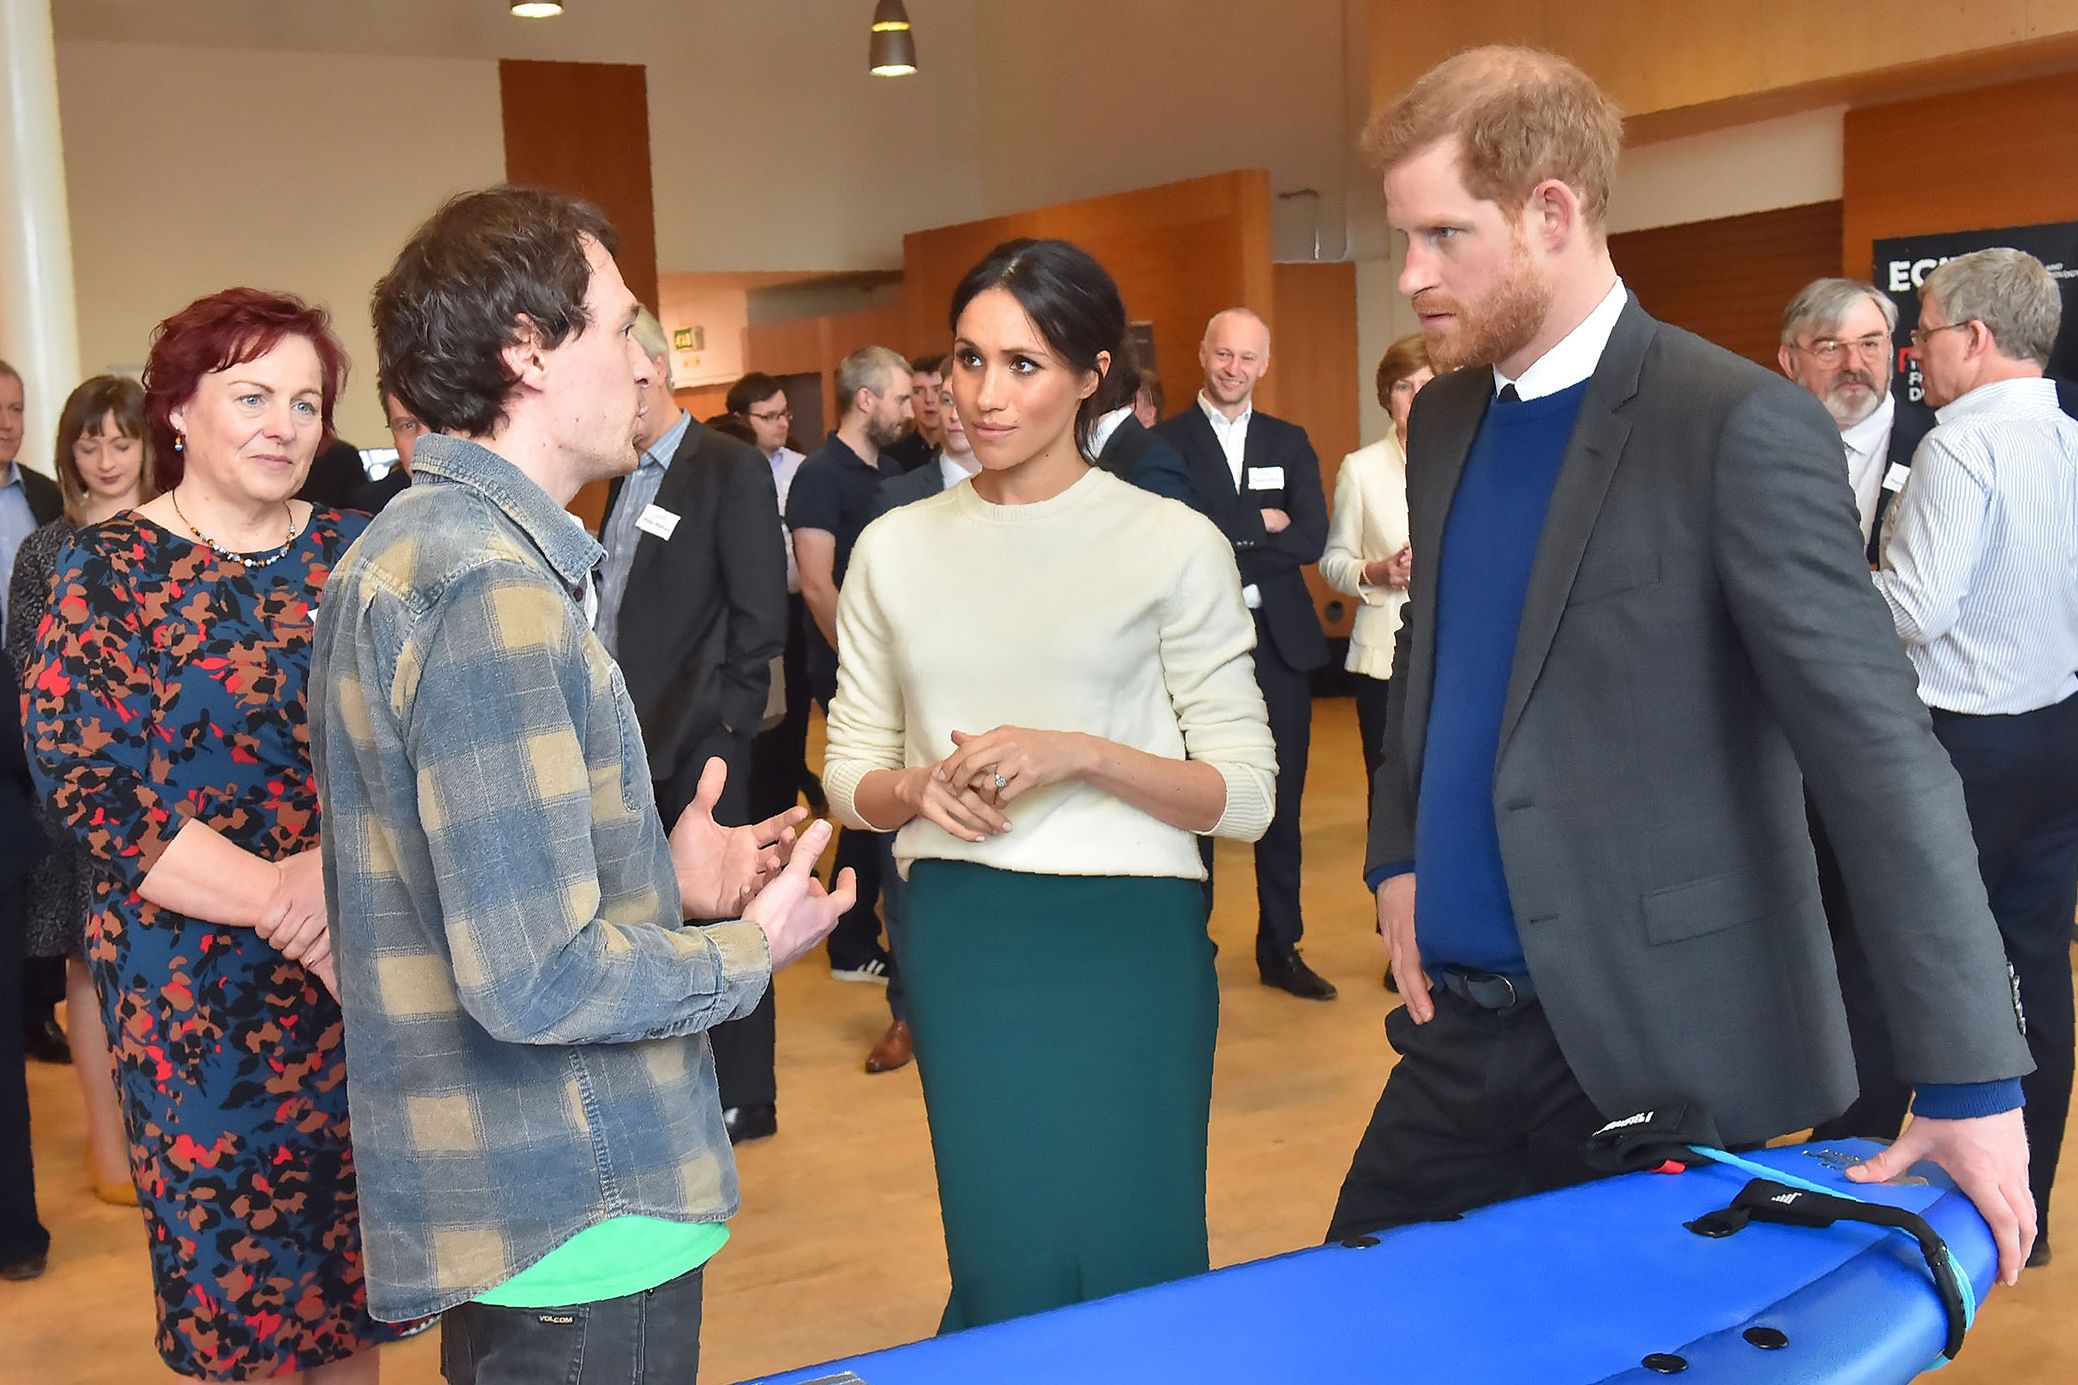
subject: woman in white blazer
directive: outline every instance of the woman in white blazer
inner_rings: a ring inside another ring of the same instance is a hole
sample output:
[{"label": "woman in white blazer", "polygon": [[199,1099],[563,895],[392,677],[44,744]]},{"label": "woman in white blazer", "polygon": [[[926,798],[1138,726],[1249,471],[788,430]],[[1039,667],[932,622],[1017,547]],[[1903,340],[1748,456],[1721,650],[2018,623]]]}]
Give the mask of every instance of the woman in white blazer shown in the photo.
[{"label": "woman in white blazer", "polygon": [[1345,457],[1338,474],[1329,534],[1318,568],[1328,584],[1359,601],[1345,667],[1356,676],[1356,696],[1367,781],[1374,775],[1381,755],[1388,682],[1392,671],[1393,641],[1399,627],[1411,563],[1405,470],[1407,417],[1416,392],[1434,376],[1421,335],[1414,334],[1394,342],[1382,356],[1376,375],[1377,396],[1392,418],[1394,433]]}]

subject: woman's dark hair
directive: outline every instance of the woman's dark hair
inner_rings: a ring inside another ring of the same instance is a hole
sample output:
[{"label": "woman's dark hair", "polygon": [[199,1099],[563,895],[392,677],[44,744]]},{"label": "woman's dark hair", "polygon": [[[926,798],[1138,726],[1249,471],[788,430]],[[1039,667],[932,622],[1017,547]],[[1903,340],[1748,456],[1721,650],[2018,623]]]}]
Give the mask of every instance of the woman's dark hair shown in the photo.
[{"label": "woman's dark hair", "polygon": [[138,439],[143,445],[139,483],[139,502],[148,501],[160,493],[155,481],[145,418],[145,394],[139,382],[126,376],[100,375],[84,381],[68,396],[61,410],[53,461],[67,518],[76,524],[84,522],[87,489],[73,450],[80,437],[110,418],[118,435]]},{"label": "woman's dark hair", "polygon": [[784,384],[772,375],[761,372],[752,372],[742,377],[731,386],[725,398],[725,408],[728,413],[747,417],[752,407],[783,392]]},{"label": "woman's dark hair", "polygon": [[1140,380],[1127,341],[1127,319],[1121,296],[1113,277],[1087,252],[1064,240],[1026,238],[1000,244],[965,276],[953,295],[949,322],[956,333],[960,316],[975,297],[991,288],[1003,288],[1020,304],[1055,354],[1075,371],[1098,371],[1098,355],[1108,353],[1111,359],[1095,392],[1080,404],[1076,419],[1077,448],[1089,459],[1096,421],[1113,410],[1133,404]]},{"label": "woman's dark hair", "polygon": [[584,242],[596,241],[611,255],[618,239],[603,214],[589,203],[543,189],[507,185],[454,197],[418,229],[373,291],[372,310],[380,376],[394,397],[433,431],[469,435],[491,434],[503,421],[516,380],[501,355],[518,337],[521,318],[528,320],[550,350],[590,325],[584,302],[592,274]]},{"label": "woman's dark hair", "polygon": [[349,373],[346,352],[330,329],[328,312],[293,296],[238,286],[197,300],[155,327],[143,377],[145,421],[155,480],[160,491],[171,491],[182,479],[185,458],[175,445],[176,431],[169,416],[194,398],[203,376],[256,360],[274,349],[285,336],[302,336],[310,342],[319,358],[322,427],[318,451],[334,442],[334,409]]}]

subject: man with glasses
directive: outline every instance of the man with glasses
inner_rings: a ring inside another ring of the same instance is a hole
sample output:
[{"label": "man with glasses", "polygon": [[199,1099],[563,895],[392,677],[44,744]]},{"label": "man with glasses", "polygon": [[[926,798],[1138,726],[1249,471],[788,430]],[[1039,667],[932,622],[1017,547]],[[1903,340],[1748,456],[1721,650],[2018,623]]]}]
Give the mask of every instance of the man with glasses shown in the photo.
[{"label": "man with glasses", "polygon": [[[1816,397],[1839,428],[1867,560],[1875,565],[1881,521],[1909,471],[1914,451],[1934,423],[1927,408],[1898,402],[1891,391],[1897,308],[1871,284],[1833,276],[1813,281],[1794,297],[1784,311],[1778,360],[1785,374]],[[1895,1139],[1911,1101],[1911,1088],[1897,1076],[1894,1053],[1872,970],[1850,907],[1846,886],[1823,824],[1807,798],[1806,809],[1817,859],[1821,898],[1833,942],[1860,1093],[1850,1108],[1814,1132],[1821,1141],[1850,1138]]]},{"label": "man with glasses", "polygon": [[1925,279],[1914,345],[1938,423],[1922,443],[1909,487],[1893,508],[1876,587],[1887,602],[1939,740],[1961,777],[1979,868],[2027,1019],[2026,1040],[2035,1070],[2022,1078],[2031,1190],[2044,1229],[2029,1264],[2048,1262],[2050,1203],[2073,1082],[2074,1026],[2070,929],[2078,895],[2078,583],[2078,423],[2060,411],[2055,385],[2043,376],[2061,325],[2061,287],[2040,261],[2016,249],[1988,249],[1946,261]]},{"label": "man with glasses", "polygon": [[1904,483],[1917,445],[1934,423],[1927,409],[1897,403],[1890,390],[1895,356],[1896,307],[1871,284],[1844,278],[1820,278],[1802,289],[1785,309],[1778,360],[1784,373],[1819,399],[1840,429],[1867,555],[1873,567],[1878,558],[1876,537],[1885,511]]}]

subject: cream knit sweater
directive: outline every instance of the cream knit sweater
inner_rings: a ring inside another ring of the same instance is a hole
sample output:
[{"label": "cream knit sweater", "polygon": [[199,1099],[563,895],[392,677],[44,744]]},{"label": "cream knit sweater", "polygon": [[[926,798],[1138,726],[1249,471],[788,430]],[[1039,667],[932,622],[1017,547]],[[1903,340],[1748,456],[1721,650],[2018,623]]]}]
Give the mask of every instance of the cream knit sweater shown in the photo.
[{"label": "cream knit sweater", "polygon": [[[1250,655],[1255,636],[1230,547],[1211,523],[1179,502],[1152,495],[1094,467],[1060,495],[1035,504],[1000,506],[983,501],[969,482],[892,512],[870,525],[858,541],[842,588],[838,616],[838,692],[829,712],[824,783],[834,817],[847,826],[868,828],[853,799],[866,773],[935,763],[952,752],[951,731],[979,734],[1001,726],[1084,732],[1160,756],[1212,763],[1227,783],[1225,809],[1210,834],[1253,841],[1265,831],[1273,813],[1275,754]],[[1008,805],[1011,832],[977,843],[963,842],[922,817],[899,829],[897,861],[955,858],[1026,873],[1204,878],[1194,837],[1084,783],[1069,781],[1027,793]]]}]

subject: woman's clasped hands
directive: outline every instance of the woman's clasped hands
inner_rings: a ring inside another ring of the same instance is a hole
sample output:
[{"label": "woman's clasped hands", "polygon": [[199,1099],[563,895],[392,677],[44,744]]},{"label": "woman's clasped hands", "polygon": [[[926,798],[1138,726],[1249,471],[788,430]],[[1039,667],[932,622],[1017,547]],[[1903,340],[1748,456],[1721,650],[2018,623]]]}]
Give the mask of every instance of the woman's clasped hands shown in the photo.
[{"label": "woman's clasped hands", "polygon": [[919,815],[963,840],[977,843],[1012,830],[1004,809],[1019,796],[1049,785],[1081,777],[1089,766],[1092,741],[1084,734],[1004,726],[979,735],[953,730],[954,752],[939,763],[905,771],[901,792],[905,803]]}]

